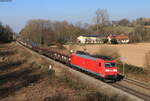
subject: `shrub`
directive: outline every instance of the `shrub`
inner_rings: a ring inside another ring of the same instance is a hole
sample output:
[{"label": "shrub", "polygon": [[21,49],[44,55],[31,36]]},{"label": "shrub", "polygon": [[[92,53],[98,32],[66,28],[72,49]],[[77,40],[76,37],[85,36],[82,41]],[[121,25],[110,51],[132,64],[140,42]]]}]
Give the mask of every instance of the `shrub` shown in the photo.
[{"label": "shrub", "polygon": [[0,25],[0,43],[7,43],[13,41],[13,33],[11,28],[7,25],[6,26]]},{"label": "shrub", "polygon": [[46,76],[47,76],[50,83],[52,83],[53,80],[54,82],[55,76],[55,72],[52,68],[51,70],[48,70],[46,74]]},{"label": "shrub", "polygon": [[103,43],[108,43],[108,39],[102,39]]},{"label": "shrub", "polygon": [[118,44],[117,40],[115,39],[111,39],[111,44]]}]

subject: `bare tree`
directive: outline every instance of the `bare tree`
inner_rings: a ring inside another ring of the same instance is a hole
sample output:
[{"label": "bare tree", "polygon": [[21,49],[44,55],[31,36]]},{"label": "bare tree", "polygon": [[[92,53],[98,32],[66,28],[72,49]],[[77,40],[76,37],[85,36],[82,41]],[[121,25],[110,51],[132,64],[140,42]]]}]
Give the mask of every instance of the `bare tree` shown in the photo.
[{"label": "bare tree", "polygon": [[13,32],[11,28],[7,25],[2,25],[2,23],[0,23],[0,42],[9,42],[13,40]]},{"label": "bare tree", "polygon": [[24,39],[28,39],[35,42],[39,43],[43,45],[48,45],[52,43],[52,44],[56,43],[60,43],[73,42],[76,40],[76,37],[84,33],[85,33],[86,30],[80,26],[76,26],[67,22],[68,21],[57,21],[41,20],[30,20],[25,27],[25,28],[22,29],[21,34],[24,38]]},{"label": "bare tree", "polygon": [[150,29],[148,28],[143,27],[145,26],[137,26],[139,27],[135,27],[134,31],[129,34],[130,40],[132,42],[149,42],[150,40]]},{"label": "bare tree", "polygon": [[33,41],[43,45],[45,43],[50,43],[54,41],[55,39],[54,34],[51,28],[51,21],[47,20],[30,20],[25,27],[25,28],[22,29],[21,34],[24,39],[32,40]]},{"label": "bare tree", "polygon": [[102,25],[107,25],[109,22],[109,17],[108,13],[106,9],[98,9],[96,12],[96,16],[94,20],[95,20],[97,27],[97,32],[99,30],[99,26]]},{"label": "bare tree", "polygon": [[128,26],[130,23],[131,22],[127,19],[120,19],[122,20],[118,21],[118,25],[124,26]]}]

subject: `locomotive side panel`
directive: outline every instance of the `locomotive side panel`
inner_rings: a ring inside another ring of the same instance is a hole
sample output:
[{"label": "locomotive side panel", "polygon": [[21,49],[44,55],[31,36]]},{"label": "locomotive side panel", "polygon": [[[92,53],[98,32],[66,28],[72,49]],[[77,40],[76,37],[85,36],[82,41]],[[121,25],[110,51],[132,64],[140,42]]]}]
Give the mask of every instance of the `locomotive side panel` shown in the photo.
[{"label": "locomotive side panel", "polygon": [[81,69],[83,69],[92,73],[97,74],[95,75],[100,75],[100,76],[103,74],[100,74],[100,70],[99,63],[97,60],[97,58],[86,57],[79,55],[81,56],[77,55],[73,54],[75,55],[72,55],[71,60],[71,65],[72,65]]}]

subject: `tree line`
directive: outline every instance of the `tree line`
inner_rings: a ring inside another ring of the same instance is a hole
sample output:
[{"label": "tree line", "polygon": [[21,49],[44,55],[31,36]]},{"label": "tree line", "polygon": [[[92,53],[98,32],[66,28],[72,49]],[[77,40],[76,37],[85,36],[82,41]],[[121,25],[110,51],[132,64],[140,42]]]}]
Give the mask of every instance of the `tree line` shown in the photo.
[{"label": "tree line", "polygon": [[[150,19],[146,18],[142,18],[142,17],[135,20],[131,21],[125,18],[117,21],[110,21],[109,16],[109,15],[106,9],[99,9],[95,12],[95,16],[93,19],[94,24],[91,24],[79,22],[75,23],[70,23],[67,21],[57,21],[45,20],[41,19],[29,20],[23,29],[19,32],[21,36],[24,40],[27,39],[40,44],[47,45],[58,43],[62,43],[71,42],[71,43],[76,42],[76,38],[81,35],[86,34],[103,34],[107,36],[111,34],[125,34],[129,36],[130,40],[130,42],[149,42],[150,40]],[[7,41],[11,41],[13,36],[13,32],[11,28],[7,25],[2,25],[2,23],[0,23],[0,41],[7,42]]]},{"label": "tree line", "polygon": [[13,32],[11,28],[7,25],[3,25],[0,21],[0,42],[3,43],[9,42],[13,40]]},{"label": "tree line", "polygon": [[106,9],[98,9],[95,14],[94,20],[92,21],[96,22],[94,24],[90,24],[84,23],[79,22],[75,24],[70,23],[66,21],[60,21],[42,20],[43,19],[37,20],[32,20],[28,21],[26,25],[20,32],[21,36],[25,39],[28,39],[38,43],[49,45],[50,44],[59,43],[74,42],[79,35],[86,34],[96,34],[94,33],[100,34],[104,34],[107,36],[111,34],[125,34],[129,36],[132,43],[133,42],[141,42],[150,41],[150,28],[144,27],[146,26],[150,26],[150,19],[143,18],[139,18],[133,21],[126,19],[125,18],[117,21],[110,21],[109,19],[109,15]]},{"label": "tree line", "polygon": [[26,39],[31,40],[37,43],[39,43],[43,45],[48,45],[58,43],[62,43],[71,42],[76,39],[76,37],[84,33],[87,33],[85,29],[78,25],[76,25],[69,23],[66,21],[56,21],[44,20],[41,19],[37,20],[30,20],[24,28],[22,29],[20,33],[23,39]]}]

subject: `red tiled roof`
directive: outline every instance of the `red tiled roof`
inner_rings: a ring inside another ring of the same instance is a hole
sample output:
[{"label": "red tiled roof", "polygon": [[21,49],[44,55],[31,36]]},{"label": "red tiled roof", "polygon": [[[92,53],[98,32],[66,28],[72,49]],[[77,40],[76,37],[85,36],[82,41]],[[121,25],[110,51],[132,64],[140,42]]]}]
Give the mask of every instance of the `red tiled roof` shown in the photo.
[{"label": "red tiled roof", "polygon": [[125,35],[118,35],[116,36],[110,36],[110,38],[117,39],[129,39],[129,37]]}]

